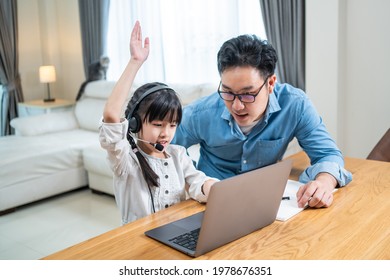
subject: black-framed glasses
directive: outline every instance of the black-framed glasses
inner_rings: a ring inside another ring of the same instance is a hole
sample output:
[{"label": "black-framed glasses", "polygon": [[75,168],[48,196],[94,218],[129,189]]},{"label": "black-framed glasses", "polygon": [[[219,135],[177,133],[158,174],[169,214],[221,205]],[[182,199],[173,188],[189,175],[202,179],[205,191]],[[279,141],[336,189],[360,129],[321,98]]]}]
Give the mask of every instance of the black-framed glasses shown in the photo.
[{"label": "black-framed glasses", "polygon": [[259,94],[266,83],[269,77],[267,77],[262,85],[259,89],[256,94],[250,93],[237,94],[230,92],[225,92],[220,90],[222,83],[222,81],[221,80],[217,90],[217,91],[219,95],[223,100],[230,101],[234,101],[236,97],[243,103],[252,103],[254,102],[257,95],[259,95]]}]

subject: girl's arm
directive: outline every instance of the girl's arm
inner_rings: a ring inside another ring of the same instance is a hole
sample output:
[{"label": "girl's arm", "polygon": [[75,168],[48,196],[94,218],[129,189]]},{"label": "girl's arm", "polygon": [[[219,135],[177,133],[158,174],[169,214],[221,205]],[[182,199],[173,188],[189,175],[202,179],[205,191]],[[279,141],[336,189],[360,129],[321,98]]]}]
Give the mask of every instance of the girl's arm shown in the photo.
[{"label": "girl's arm", "polygon": [[206,180],[203,185],[201,191],[202,189],[202,193],[207,197],[208,197],[210,190],[213,184],[217,182],[217,181],[213,179],[208,179],[210,180]]},{"label": "girl's arm", "polygon": [[130,42],[130,51],[131,57],[126,67],[114,88],[106,103],[103,114],[103,118],[105,123],[119,123],[121,115],[122,108],[127,98],[129,92],[133,83],[135,77],[138,71],[142,65],[146,60],[149,54],[149,48],[150,46],[148,37],[145,38],[144,42],[144,46],[142,46],[142,32],[141,27],[139,21],[136,21],[132,31]]}]

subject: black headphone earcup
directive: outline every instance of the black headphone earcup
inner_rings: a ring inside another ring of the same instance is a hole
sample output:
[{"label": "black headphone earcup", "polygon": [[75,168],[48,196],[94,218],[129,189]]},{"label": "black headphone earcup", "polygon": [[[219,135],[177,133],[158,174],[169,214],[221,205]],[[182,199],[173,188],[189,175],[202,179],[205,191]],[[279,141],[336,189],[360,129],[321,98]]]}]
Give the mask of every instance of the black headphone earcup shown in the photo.
[{"label": "black headphone earcup", "polygon": [[[137,113],[138,106],[141,101],[149,95],[159,90],[165,89],[169,89],[172,90],[171,88],[164,84],[160,84],[149,89],[144,93],[143,93],[139,99],[135,101],[135,102],[129,109],[127,118],[131,119],[128,119],[129,125],[129,129],[132,133],[136,133],[140,131],[142,124],[142,123],[141,119]],[[133,98],[132,99],[130,102],[132,102]]]},{"label": "black headphone earcup", "polygon": [[130,118],[129,123],[129,127],[131,132],[134,133],[138,133],[141,127],[141,121],[139,115],[136,113]]}]

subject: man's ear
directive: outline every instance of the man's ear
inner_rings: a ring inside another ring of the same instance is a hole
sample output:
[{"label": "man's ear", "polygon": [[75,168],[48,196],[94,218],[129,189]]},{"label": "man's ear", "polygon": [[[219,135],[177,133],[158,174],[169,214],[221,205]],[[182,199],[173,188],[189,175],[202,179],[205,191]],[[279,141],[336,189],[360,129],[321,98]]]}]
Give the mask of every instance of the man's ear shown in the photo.
[{"label": "man's ear", "polygon": [[275,85],[277,81],[276,75],[274,74],[272,75],[268,78],[268,85],[267,90],[268,88],[268,92],[270,95],[273,91]]}]

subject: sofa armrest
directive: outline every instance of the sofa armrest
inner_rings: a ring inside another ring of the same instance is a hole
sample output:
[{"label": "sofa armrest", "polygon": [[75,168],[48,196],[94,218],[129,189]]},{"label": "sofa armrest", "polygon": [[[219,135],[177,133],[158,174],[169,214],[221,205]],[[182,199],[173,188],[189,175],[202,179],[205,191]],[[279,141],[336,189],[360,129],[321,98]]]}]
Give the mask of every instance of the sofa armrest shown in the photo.
[{"label": "sofa armrest", "polygon": [[29,117],[15,118],[11,120],[10,125],[15,129],[16,135],[27,136],[31,136],[44,134],[75,129],[79,128],[79,126],[73,111],[65,111],[33,116]]}]

